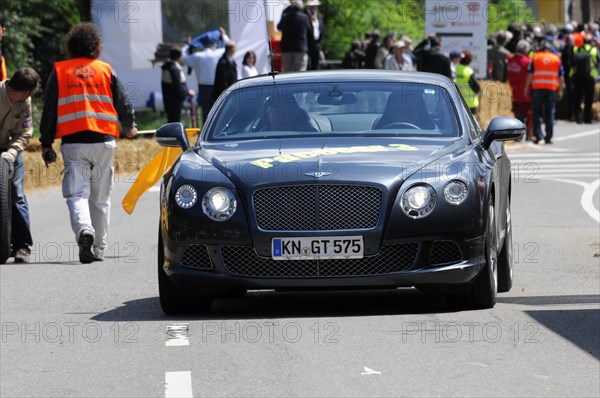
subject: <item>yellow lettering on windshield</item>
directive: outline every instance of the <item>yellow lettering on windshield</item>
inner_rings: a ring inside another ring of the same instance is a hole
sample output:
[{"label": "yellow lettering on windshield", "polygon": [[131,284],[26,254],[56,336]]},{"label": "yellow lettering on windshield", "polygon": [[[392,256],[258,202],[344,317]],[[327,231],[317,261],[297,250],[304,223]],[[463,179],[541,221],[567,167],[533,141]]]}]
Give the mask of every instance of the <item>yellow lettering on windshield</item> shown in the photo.
[{"label": "yellow lettering on windshield", "polygon": [[318,154],[313,151],[314,152],[300,152],[294,153],[291,155],[302,159],[314,157],[318,156]]},{"label": "yellow lettering on windshield", "polygon": [[[335,148],[323,148],[305,152],[298,152],[291,154],[278,156],[271,158],[264,158],[252,161],[249,163],[262,168],[268,168],[273,167],[273,162],[290,163],[302,159],[312,158],[321,155],[333,155],[340,154],[363,153],[378,152],[389,151],[388,147],[381,145],[369,145],[367,146],[337,147]],[[397,150],[406,151],[417,151],[419,148],[405,144],[389,144],[389,146]]]},{"label": "yellow lettering on windshield", "polygon": [[393,147],[399,150],[408,151],[416,151],[419,149],[415,147],[410,145],[404,144],[389,144],[389,146]]},{"label": "yellow lettering on windshield", "polygon": [[268,158],[265,158],[256,160],[250,162],[250,164],[255,165],[262,168],[268,168],[272,167],[271,161],[272,162],[275,160]]},{"label": "yellow lettering on windshield", "polygon": [[277,161],[284,163],[291,162],[301,159],[297,157],[292,155],[281,155],[273,158],[276,162]]}]

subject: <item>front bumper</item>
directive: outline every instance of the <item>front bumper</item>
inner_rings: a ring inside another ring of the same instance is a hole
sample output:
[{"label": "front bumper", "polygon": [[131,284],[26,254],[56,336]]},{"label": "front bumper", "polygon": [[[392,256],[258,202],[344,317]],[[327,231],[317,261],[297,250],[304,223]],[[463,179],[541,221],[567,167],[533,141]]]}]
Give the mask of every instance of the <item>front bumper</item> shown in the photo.
[{"label": "front bumper", "polygon": [[438,285],[443,286],[464,284],[473,280],[485,264],[484,251],[484,237],[458,241],[442,240],[438,239],[386,243],[377,255],[355,260],[300,260],[278,261],[257,255],[253,248],[248,246],[227,246],[195,244],[191,243],[184,246],[165,247],[164,270],[181,293],[190,298],[219,290],[242,289],[250,290],[288,288],[324,288],[397,287],[427,285]]}]

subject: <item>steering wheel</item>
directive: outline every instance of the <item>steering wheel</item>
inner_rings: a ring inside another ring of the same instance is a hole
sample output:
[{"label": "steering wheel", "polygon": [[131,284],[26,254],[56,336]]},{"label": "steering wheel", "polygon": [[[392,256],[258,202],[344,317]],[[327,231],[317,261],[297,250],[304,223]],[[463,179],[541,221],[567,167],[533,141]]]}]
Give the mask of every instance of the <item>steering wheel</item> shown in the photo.
[{"label": "steering wheel", "polygon": [[407,127],[413,129],[422,130],[420,127],[414,124],[406,122],[394,122],[379,128],[380,129],[390,129]]}]

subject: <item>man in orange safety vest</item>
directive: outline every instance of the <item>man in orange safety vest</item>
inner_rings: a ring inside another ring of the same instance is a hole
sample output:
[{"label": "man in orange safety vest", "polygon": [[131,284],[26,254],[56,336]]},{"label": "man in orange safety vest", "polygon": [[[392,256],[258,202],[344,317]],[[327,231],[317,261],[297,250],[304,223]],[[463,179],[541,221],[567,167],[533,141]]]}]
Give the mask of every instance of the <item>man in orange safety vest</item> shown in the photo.
[{"label": "man in orange safety vest", "polygon": [[[560,57],[552,52],[550,43],[545,43],[540,50],[533,55],[533,62],[530,63],[525,88],[525,97],[529,96],[530,92],[532,97],[532,108],[535,137],[532,142],[536,144],[543,139],[546,144],[552,144],[554,118],[556,101],[562,97],[564,86],[564,73]],[[543,117],[545,126],[545,137],[542,133],[540,118]]]}]

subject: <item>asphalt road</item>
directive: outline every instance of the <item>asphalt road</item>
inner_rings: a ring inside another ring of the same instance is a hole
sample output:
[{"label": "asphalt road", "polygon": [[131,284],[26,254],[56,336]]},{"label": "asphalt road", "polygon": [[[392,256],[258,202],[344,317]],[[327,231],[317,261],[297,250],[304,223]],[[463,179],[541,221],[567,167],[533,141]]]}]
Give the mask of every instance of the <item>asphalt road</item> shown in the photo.
[{"label": "asphalt road", "polygon": [[412,289],[350,292],[250,292],[246,298],[216,301],[210,316],[166,317],[158,307],[155,257],[158,219],[157,192],[149,192],[141,199],[133,215],[127,216],[119,204],[131,181],[120,180],[115,189],[109,247],[105,263],[79,264],[65,205],[59,190],[29,194],[33,234],[36,242],[30,263],[0,265],[0,397],[15,397],[314,396],[550,396],[598,397],[600,393],[600,230],[599,226],[600,126],[558,124],[553,145],[514,144],[507,147],[513,163],[513,219],[515,263],[515,283],[511,293],[501,294],[494,310],[450,312],[442,299],[425,296]]}]

